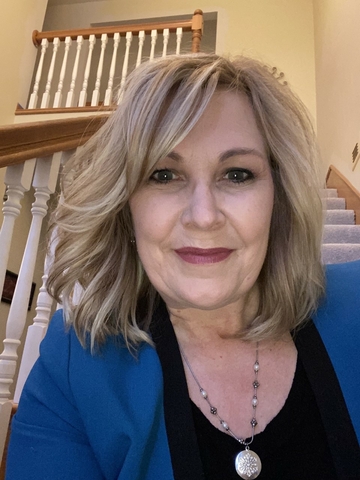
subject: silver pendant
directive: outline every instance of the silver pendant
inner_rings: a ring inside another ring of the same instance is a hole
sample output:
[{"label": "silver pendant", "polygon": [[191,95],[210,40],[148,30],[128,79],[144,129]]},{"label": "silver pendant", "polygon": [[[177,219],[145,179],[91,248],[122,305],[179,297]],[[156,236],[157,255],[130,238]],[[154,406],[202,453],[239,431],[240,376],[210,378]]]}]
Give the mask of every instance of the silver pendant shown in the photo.
[{"label": "silver pendant", "polygon": [[254,479],[258,477],[261,471],[262,465],[259,456],[254,452],[248,448],[244,449],[246,450],[240,452],[237,456],[235,462],[235,468],[238,475],[242,478],[248,480]]}]

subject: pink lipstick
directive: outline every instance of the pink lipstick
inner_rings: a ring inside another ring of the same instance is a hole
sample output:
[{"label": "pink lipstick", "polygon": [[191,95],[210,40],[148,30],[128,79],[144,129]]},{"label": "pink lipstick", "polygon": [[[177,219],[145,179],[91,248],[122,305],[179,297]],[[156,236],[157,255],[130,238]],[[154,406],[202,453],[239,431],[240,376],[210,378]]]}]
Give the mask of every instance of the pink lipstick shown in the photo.
[{"label": "pink lipstick", "polygon": [[211,264],[220,262],[224,260],[229,257],[233,250],[225,248],[215,248],[205,249],[190,247],[183,247],[174,251],[179,255],[180,258],[188,263],[195,264]]}]

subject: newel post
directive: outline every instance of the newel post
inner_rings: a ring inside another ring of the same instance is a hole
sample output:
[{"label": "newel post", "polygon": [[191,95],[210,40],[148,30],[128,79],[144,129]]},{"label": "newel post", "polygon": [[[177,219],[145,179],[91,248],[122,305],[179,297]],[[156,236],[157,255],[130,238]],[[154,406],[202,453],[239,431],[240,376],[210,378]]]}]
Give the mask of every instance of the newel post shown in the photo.
[{"label": "newel post", "polygon": [[200,51],[200,45],[202,37],[203,31],[203,14],[202,10],[198,9],[194,12],[194,14],[192,18],[192,53],[199,53]]}]

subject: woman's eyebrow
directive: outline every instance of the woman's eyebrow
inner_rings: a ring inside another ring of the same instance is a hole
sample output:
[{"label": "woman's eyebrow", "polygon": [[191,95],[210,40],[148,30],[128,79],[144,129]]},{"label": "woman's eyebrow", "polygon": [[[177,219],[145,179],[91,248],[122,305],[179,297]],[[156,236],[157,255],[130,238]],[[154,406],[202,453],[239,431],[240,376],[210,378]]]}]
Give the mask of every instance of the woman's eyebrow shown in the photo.
[{"label": "woman's eyebrow", "polygon": [[[242,148],[236,148],[230,149],[224,152],[220,156],[220,163],[234,156],[241,156],[254,155],[264,159],[266,158],[263,153],[258,150],[254,148],[240,147]],[[182,162],[184,160],[182,156],[175,151],[171,151],[166,157],[178,162]]]},{"label": "woman's eyebrow", "polygon": [[221,154],[220,159],[221,162],[226,160],[234,156],[239,156],[254,155],[264,159],[266,159],[266,158],[263,153],[258,150],[254,148],[240,147],[242,148],[236,148],[228,150]]},{"label": "woman's eyebrow", "polygon": [[172,151],[165,157],[170,158],[178,162],[179,162],[183,161],[183,157],[179,154],[174,151]]}]

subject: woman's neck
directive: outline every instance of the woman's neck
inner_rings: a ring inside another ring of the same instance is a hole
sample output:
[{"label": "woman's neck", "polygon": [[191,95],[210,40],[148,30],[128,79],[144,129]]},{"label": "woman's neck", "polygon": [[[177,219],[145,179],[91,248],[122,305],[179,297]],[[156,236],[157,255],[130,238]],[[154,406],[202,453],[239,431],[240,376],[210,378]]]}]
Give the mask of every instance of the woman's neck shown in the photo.
[{"label": "woman's neck", "polygon": [[215,310],[203,310],[192,308],[179,309],[168,307],[170,319],[177,337],[180,343],[187,343],[191,342],[205,344],[221,344],[226,340],[236,339],[241,331],[256,317],[258,310],[258,295],[253,293],[251,297],[242,302],[239,301]]}]

